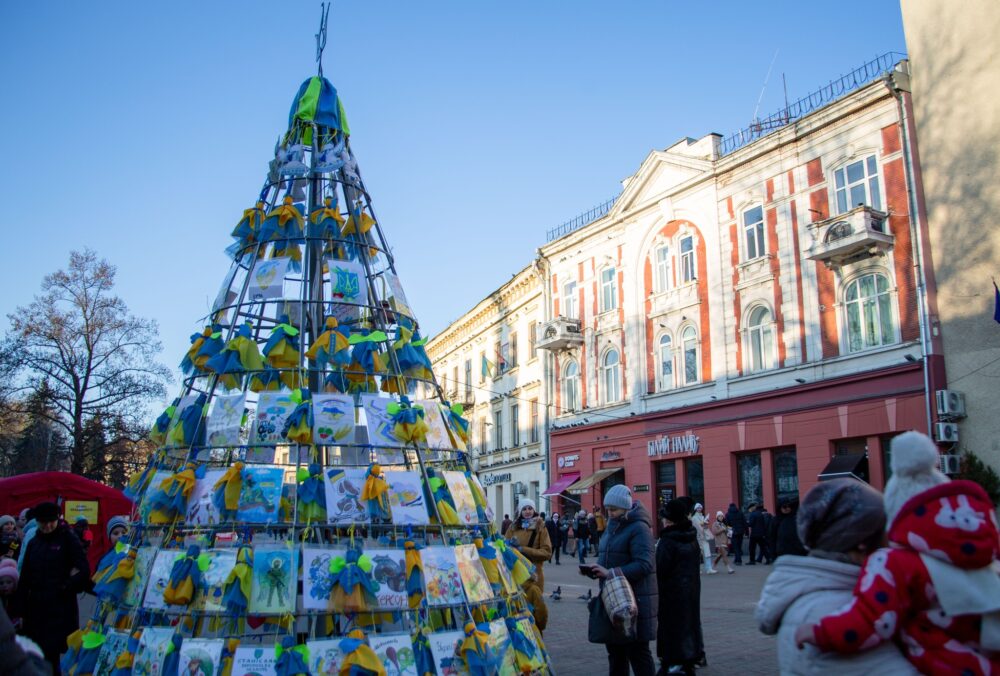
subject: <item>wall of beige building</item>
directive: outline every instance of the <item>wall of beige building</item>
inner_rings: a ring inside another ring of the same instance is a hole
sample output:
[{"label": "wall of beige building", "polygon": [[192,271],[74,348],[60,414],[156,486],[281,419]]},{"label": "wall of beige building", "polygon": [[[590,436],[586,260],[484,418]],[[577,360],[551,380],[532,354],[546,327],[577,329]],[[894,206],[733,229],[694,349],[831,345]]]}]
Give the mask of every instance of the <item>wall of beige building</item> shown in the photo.
[{"label": "wall of beige building", "polygon": [[1000,389],[1000,325],[993,321],[994,293],[991,277],[1000,282],[1000,189],[1000,40],[1000,4],[993,0],[902,0],[901,6],[912,75],[913,106],[930,238],[931,261],[937,285],[937,307],[949,388],[965,393],[967,417],[959,421],[960,447],[976,453],[995,468],[1000,470],[1000,419],[997,415],[997,394]]}]

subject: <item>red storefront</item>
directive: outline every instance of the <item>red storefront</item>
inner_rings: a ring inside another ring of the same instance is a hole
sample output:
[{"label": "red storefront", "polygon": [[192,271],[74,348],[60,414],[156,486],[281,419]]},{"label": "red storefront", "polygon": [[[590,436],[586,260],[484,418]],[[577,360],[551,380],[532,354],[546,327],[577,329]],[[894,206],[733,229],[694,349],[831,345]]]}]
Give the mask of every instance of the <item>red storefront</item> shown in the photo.
[{"label": "red storefront", "polygon": [[912,429],[927,432],[927,413],[921,364],[908,364],[739,398],[614,419],[599,423],[553,430],[551,434],[551,484],[578,473],[579,477],[551,506],[561,512],[578,507],[567,500],[578,500],[586,510],[601,503],[602,493],[615,484],[625,483],[650,511],[662,500],[687,494],[706,505],[706,512],[726,509],[731,501],[742,505],[761,500],[773,512],[780,497],[806,494],[829,465],[860,475],[880,490],[887,480],[889,440],[898,433]]}]

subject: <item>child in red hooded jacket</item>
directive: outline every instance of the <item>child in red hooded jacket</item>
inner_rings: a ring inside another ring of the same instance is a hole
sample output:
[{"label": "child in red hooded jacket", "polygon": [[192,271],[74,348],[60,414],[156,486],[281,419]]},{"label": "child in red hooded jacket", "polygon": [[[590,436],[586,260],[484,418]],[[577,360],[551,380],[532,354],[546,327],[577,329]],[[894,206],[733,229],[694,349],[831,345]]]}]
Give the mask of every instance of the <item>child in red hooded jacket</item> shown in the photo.
[{"label": "child in red hooded jacket", "polygon": [[800,626],[796,634],[797,643],[815,643],[821,650],[848,653],[865,650],[894,639],[912,664],[923,673],[1000,674],[1000,582],[995,564],[1000,550],[997,525],[991,501],[980,485],[969,481],[951,481],[937,469],[939,453],[930,438],[917,432],[906,432],[892,440],[892,474],[884,495],[888,524],[889,547],[875,551],[867,560],[854,591],[854,601],[842,612],[823,618],[819,623]]}]

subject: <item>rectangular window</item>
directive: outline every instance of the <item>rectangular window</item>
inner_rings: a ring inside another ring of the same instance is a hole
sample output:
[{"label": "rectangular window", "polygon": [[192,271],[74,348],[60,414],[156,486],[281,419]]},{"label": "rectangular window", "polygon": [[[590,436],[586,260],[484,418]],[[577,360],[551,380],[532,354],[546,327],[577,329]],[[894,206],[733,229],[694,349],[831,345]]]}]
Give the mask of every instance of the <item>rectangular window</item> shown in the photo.
[{"label": "rectangular window", "polygon": [[496,410],[494,413],[494,446],[495,450],[500,450],[503,446],[503,427],[502,418],[503,420],[502,410]]},{"label": "rectangular window", "polygon": [[511,439],[512,447],[516,447],[520,445],[519,413],[519,404],[515,403],[511,405]]},{"label": "rectangular window", "polygon": [[488,443],[488,422],[486,418],[480,419],[479,432],[479,445],[482,453],[485,454],[489,452]]},{"label": "rectangular window", "polygon": [[601,296],[600,294],[601,303],[600,310],[604,312],[616,309],[617,305],[616,268],[607,268],[601,272]]},{"label": "rectangular window", "polygon": [[680,264],[683,284],[696,280],[696,271],[693,244],[693,237],[687,236],[680,239]]},{"label": "rectangular window", "polygon": [[[704,487],[703,464],[702,458],[690,458],[685,461],[686,487],[686,494],[696,502],[704,504]],[[707,508],[705,516],[709,516]]]},{"label": "rectangular window", "polygon": [[662,461],[655,464],[656,487],[657,493],[658,507],[661,507],[671,500],[677,497],[676,486],[676,470],[675,461]]},{"label": "rectangular window", "polygon": [[530,443],[536,443],[539,441],[539,403],[537,399],[532,399],[530,402]]},{"label": "rectangular window", "polygon": [[663,292],[669,290],[671,282],[671,263],[670,250],[667,245],[662,245],[656,251],[656,291]]},{"label": "rectangular window", "polygon": [[536,358],[537,322],[532,320],[529,324],[528,330],[529,348],[528,359],[531,360]]},{"label": "rectangular window", "polygon": [[518,353],[517,334],[511,331],[509,338],[509,368],[513,368],[517,366],[518,362]]},{"label": "rectangular window", "polygon": [[835,171],[835,189],[838,213],[844,213],[862,205],[866,205],[881,211],[881,200],[876,159],[874,155],[849,164]]},{"label": "rectangular window", "polygon": [[578,318],[577,305],[576,282],[567,282],[563,287],[563,292],[564,310],[563,314],[566,318],[573,319]]},{"label": "rectangular window", "polygon": [[759,257],[765,255],[763,208],[759,206],[752,209],[745,211],[743,215],[743,225],[745,240],[745,260],[751,260]]},{"label": "rectangular window", "polygon": [[449,385],[448,390],[451,392],[458,392],[458,374],[459,372],[457,364],[453,369],[452,376],[452,381]]},{"label": "rectangular window", "polygon": [[788,449],[776,450],[772,452],[772,459],[774,471],[774,481],[777,503],[785,499],[797,499],[799,490],[796,452],[794,448]]},{"label": "rectangular window", "polygon": [[740,508],[745,509],[751,502],[762,503],[762,494],[763,490],[762,481],[761,458],[759,453],[746,453],[738,456],[737,461],[738,481]]},{"label": "rectangular window", "polygon": [[472,359],[467,359],[464,364],[465,378],[465,392],[467,396],[471,395],[472,391]]},{"label": "rectangular window", "polygon": [[480,378],[479,382],[481,383],[485,382],[486,377],[489,371],[489,366],[487,362],[486,356],[484,352],[480,352],[480,361],[481,365],[480,374]]}]

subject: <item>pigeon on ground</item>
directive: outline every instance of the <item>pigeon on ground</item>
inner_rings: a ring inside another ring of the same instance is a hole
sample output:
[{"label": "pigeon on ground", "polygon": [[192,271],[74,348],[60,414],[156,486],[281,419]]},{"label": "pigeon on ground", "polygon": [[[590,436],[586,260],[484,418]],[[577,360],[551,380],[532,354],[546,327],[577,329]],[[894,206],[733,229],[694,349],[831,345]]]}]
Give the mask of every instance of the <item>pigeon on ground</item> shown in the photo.
[{"label": "pigeon on ground", "polygon": [[554,591],[550,593],[550,598],[554,600],[560,600],[561,598],[561,586],[557,586],[557,587]]},{"label": "pigeon on ground", "polygon": [[578,597],[579,599],[583,600],[588,601],[592,598],[593,594],[591,589],[588,589],[586,595],[582,595]]}]

